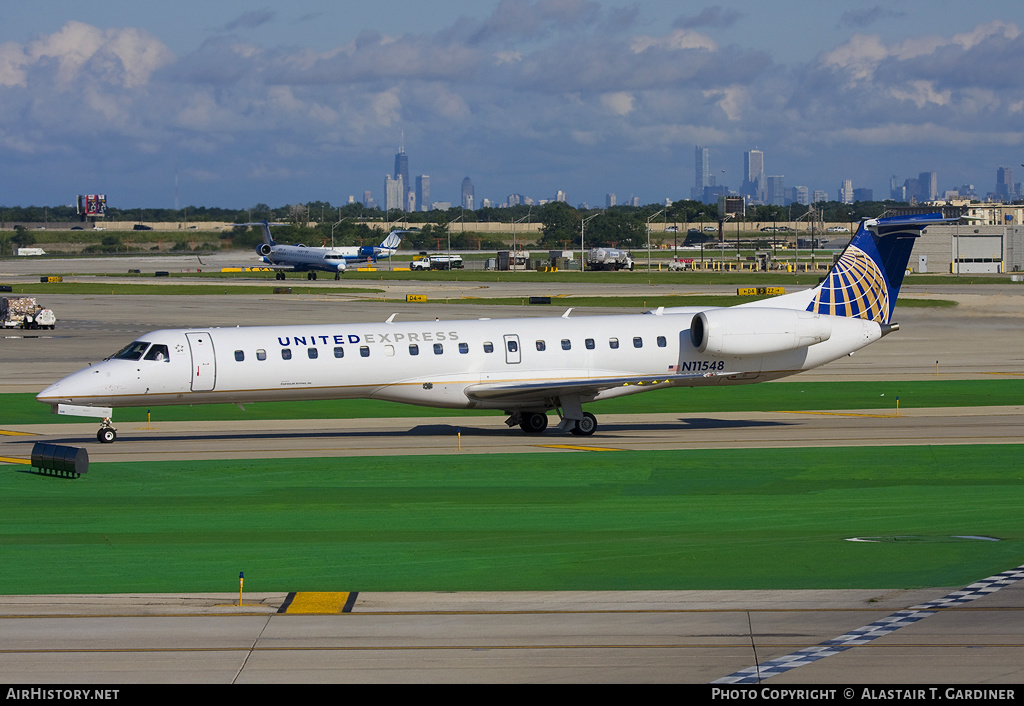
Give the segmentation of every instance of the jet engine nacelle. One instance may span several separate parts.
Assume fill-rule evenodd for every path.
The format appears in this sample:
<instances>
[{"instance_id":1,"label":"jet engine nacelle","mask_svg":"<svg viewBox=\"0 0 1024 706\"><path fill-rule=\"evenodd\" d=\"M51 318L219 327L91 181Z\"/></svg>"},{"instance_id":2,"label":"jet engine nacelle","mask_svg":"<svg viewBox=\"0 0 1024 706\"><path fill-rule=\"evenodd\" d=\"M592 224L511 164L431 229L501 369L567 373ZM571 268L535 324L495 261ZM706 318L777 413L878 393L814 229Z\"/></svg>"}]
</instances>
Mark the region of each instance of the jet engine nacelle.
<instances>
[{"instance_id":1,"label":"jet engine nacelle","mask_svg":"<svg viewBox=\"0 0 1024 706\"><path fill-rule=\"evenodd\" d=\"M256 249L257 254L265 257L269 256L272 252L272 246L266 243L261 243Z\"/></svg>"},{"instance_id":2,"label":"jet engine nacelle","mask_svg":"<svg viewBox=\"0 0 1024 706\"><path fill-rule=\"evenodd\" d=\"M793 350L828 340L832 333L832 323L829 318L811 312L785 309L743 307L716 309L698 313L692 319L690 331L692 345L702 353L715 356L749 356L762 355Z\"/></svg>"}]
</instances>

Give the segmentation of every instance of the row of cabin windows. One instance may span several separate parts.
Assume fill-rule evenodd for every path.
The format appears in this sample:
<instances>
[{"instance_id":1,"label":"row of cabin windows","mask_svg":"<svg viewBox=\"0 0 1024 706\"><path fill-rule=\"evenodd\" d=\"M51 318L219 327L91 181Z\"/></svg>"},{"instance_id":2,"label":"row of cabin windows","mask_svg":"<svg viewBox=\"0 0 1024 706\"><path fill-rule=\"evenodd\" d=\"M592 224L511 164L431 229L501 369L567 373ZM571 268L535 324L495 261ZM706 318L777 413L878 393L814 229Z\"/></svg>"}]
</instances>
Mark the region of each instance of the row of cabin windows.
<instances>
[{"instance_id":1,"label":"row of cabin windows","mask_svg":"<svg viewBox=\"0 0 1024 706\"><path fill-rule=\"evenodd\" d=\"M307 351L307 358L316 360L319 356L319 349L311 346ZM432 346L434 355L442 355L444 351L444 344L435 342ZM514 338L507 341L508 351L514 353L518 351L518 343ZM420 344L409 344L409 354L413 356L420 355ZM333 349L334 357L339 359L344 357L344 347L336 345ZM281 348L282 359L287 360L292 359L292 348ZM458 346L459 354L469 354L469 344L461 341ZM370 356L370 346L359 346L359 355L364 358ZM596 343L594 339L588 338L584 340L585 349L590 350L595 349ZM568 351L573 348L570 339L561 339L561 349ZM535 343L536 351L546 351L546 341L538 339ZM609 340L609 349L619 349L619 339L612 336ZM632 339L633 347L638 349L643 347L643 338L638 336ZM267 359L266 349L257 349L256 354L257 360L262 361ZM667 340L665 336L657 336L656 341L657 346L663 348L667 346ZM483 349L485 353L494 353L494 347L493 342L484 342ZM245 352L237 349L234 353L235 360L241 362L245 360ZM393 347L392 351L388 354L393 355Z\"/></svg>"}]
</instances>

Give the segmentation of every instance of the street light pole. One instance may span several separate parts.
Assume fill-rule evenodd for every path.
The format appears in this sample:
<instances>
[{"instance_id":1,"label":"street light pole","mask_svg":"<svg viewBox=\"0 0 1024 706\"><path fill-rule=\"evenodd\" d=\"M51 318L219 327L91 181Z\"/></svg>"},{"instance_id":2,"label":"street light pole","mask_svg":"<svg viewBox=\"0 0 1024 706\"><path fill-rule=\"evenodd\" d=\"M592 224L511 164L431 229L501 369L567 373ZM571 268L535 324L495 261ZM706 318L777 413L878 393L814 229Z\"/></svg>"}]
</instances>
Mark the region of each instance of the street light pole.
<instances>
[{"instance_id":1,"label":"street light pole","mask_svg":"<svg viewBox=\"0 0 1024 706\"><path fill-rule=\"evenodd\" d=\"M648 262L648 271L651 271L651 247L650 224L653 219L667 210L665 209L661 209L646 219L647 240Z\"/></svg>"},{"instance_id":2,"label":"street light pole","mask_svg":"<svg viewBox=\"0 0 1024 706\"><path fill-rule=\"evenodd\" d=\"M585 269L585 261L584 228L586 223L601 214L597 213L581 220L581 274Z\"/></svg>"},{"instance_id":3,"label":"street light pole","mask_svg":"<svg viewBox=\"0 0 1024 706\"><path fill-rule=\"evenodd\" d=\"M454 220L446 224L447 239L448 245L448 268L450 271L452 262L451 257L451 243L450 226L456 222L462 221L464 217L464 211L463 214L458 217Z\"/></svg>"}]
</instances>

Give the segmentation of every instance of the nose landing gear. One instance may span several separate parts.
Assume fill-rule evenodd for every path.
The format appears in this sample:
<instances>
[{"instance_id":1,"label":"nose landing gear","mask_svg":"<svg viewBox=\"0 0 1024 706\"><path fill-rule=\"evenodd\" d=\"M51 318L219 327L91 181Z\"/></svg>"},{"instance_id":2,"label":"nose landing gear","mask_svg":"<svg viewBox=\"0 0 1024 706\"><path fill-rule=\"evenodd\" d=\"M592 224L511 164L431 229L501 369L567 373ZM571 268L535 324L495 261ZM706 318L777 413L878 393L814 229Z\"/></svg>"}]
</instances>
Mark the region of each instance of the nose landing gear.
<instances>
[{"instance_id":1,"label":"nose landing gear","mask_svg":"<svg viewBox=\"0 0 1024 706\"><path fill-rule=\"evenodd\" d=\"M107 444L112 443L116 440L116 431L111 422L110 418L103 418L100 428L97 433L97 440L101 443Z\"/></svg>"}]
</instances>

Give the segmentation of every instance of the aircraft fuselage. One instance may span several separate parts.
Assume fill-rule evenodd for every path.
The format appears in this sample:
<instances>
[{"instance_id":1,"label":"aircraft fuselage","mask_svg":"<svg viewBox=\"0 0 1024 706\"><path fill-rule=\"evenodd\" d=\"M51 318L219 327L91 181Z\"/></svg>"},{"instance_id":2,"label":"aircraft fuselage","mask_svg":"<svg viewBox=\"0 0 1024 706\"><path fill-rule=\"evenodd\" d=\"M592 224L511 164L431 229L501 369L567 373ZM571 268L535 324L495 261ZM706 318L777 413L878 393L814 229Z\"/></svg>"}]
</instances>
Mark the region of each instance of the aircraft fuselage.
<instances>
[{"instance_id":1,"label":"aircraft fuselage","mask_svg":"<svg viewBox=\"0 0 1024 706\"><path fill-rule=\"evenodd\" d=\"M873 321L826 316L832 336L817 344L771 353L739 356L702 354L691 339L691 314L649 315L631 315L387 323L161 330L144 335L136 340L138 350L102 361L61 380L37 395L42 403L116 407L312 399L369 398L447 408L546 409L555 406L545 401L566 394L565 384L577 384L581 402L640 392L657 387L748 383L783 377L835 360L881 337L881 327ZM166 347L165 359L157 359L154 346ZM509 388L502 395L490 391L494 386ZM601 380L622 380L621 384L600 384Z\"/></svg>"}]
</instances>

